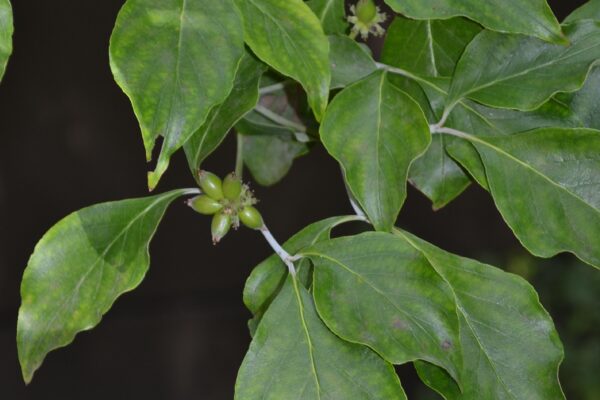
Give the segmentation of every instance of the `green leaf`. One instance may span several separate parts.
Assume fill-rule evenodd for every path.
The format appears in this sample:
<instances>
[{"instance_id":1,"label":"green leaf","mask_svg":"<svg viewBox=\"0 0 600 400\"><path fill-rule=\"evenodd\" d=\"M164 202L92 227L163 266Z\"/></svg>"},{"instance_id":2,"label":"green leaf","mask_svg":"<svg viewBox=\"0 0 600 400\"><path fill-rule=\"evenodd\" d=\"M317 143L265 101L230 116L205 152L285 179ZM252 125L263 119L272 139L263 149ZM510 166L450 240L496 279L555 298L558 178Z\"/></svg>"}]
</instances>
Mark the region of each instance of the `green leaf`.
<instances>
[{"instance_id":1,"label":"green leaf","mask_svg":"<svg viewBox=\"0 0 600 400\"><path fill-rule=\"evenodd\" d=\"M239 64L234 83L233 89L225 101L211 110L205 123L190 138L184 146L185 151L191 171L195 177L203 162L222 142L231 128L245 115L253 109L257 103L259 98L258 86L262 75L267 67L247 52Z\"/></svg>"},{"instance_id":2,"label":"green leaf","mask_svg":"<svg viewBox=\"0 0 600 400\"><path fill-rule=\"evenodd\" d=\"M552 99L536 110L524 112L515 110L491 108L463 98L457 105L447 119L445 126L471 133L476 136L486 136L505 135L535 129L541 127L583 127L579 119L569 107L561 102ZM474 147L466 141L444 136L434 135L432 147L438 142L444 142L445 154L444 160L448 165L442 169L449 176L454 176L467 178L463 171L455 175L451 173L459 168L454 163L455 159L468 170L473 177L482 187L487 188L487 182L483 165ZM425 86L427 93L438 119L441 118L445 98L447 94L441 80L435 83L443 87ZM430 186L433 194L433 188L437 188L435 175L431 176L423 175L419 186L426 189ZM427 168L428 163L435 162L433 155L427 159L431 150L415 163L413 168L422 167ZM461 193L448 190L448 196L439 197L449 201ZM456 189L460 186L445 185L440 188ZM421 172L417 169L415 173ZM453 159L449 160L448 155Z\"/></svg>"},{"instance_id":3,"label":"green leaf","mask_svg":"<svg viewBox=\"0 0 600 400\"><path fill-rule=\"evenodd\" d=\"M503 135L517 133L544 127L563 127L600 129L600 100L597 89L600 84L600 68L594 68L588 77L582 89L573 93L561 93L536 110L528 112L490 108L467 100L462 100L449 117L446 125L456 129L469 132L477 136ZM468 142L464 140L453 140L445 147L448 153L465 167L478 182L483 187L489 190L483 164L479 155L474 147Z\"/></svg>"},{"instance_id":4,"label":"green leaf","mask_svg":"<svg viewBox=\"0 0 600 400\"><path fill-rule=\"evenodd\" d=\"M317 15L326 34L344 34L348 28L348 23L346 17L344 0L311 0L306 3L313 11Z\"/></svg>"},{"instance_id":5,"label":"green leaf","mask_svg":"<svg viewBox=\"0 0 600 400\"><path fill-rule=\"evenodd\" d=\"M281 181L290 170L295 159L307 153L308 150L305 144L296 141L293 135L289 134L265 135L243 135L242 141L244 162L250 171L255 180L262 186L271 186Z\"/></svg>"},{"instance_id":6,"label":"green leaf","mask_svg":"<svg viewBox=\"0 0 600 400\"><path fill-rule=\"evenodd\" d=\"M456 378L462 362L459 342L457 313L450 288L429 264L425 257L402 239L392 234L371 232L355 236L341 238L321 242L302 251L302 255L310 257L314 265L313 289L316 306L323 321L335 334L348 341L368 345L385 359L395 364L401 364L419 359L429 361L446 369Z\"/></svg>"},{"instance_id":7,"label":"green leaf","mask_svg":"<svg viewBox=\"0 0 600 400\"><path fill-rule=\"evenodd\" d=\"M463 394L456 383L446 371L430 363L423 361L415 361L414 366L421 381L441 395L445 400L460 399L462 398ZM477 400L476 396L473 400Z\"/></svg>"},{"instance_id":8,"label":"green leaf","mask_svg":"<svg viewBox=\"0 0 600 400\"><path fill-rule=\"evenodd\" d=\"M448 19L452 17L464 16L480 23L487 28L501 32L519 33L538 37L547 41L561 43L565 42L559 23L545 0L510 0L496 1L466 0L384 0L395 11L411 18L420 19Z\"/></svg>"},{"instance_id":9,"label":"green leaf","mask_svg":"<svg viewBox=\"0 0 600 400\"><path fill-rule=\"evenodd\" d=\"M406 396L392 367L368 348L343 341L328 330L319 318L314 307L313 301L308 291L291 278L288 278L279 294L261 322L240 369L236 383L235 400L271 400L292 399L307 400L330 399L376 400L405 400Z\"/></svg>"},{"instance_id":10,"label":"green leaf","mask_svg":"<svg viewBox=\"0 0 600 400\"><path fill-rule=\"evenodd\" d=\"M329 35L330 50L330 61L332 74L331 87L333 89L343 88L369 75L377 70L377 66L375 62L372 58L362 46L347 36L337 35Z\"/></svg>"},{"instance_id":11,"label":"green leaf","mask_svg":"<svg viewBox=\"0 0 600 400\"><path fill-rule=\"evenodd\" d=\"M0 81L4 74L7 63L12 51L13 20L11 4L9 0L0 0Z\"/></svg>"},{"instance_id":12,"label":"green leaf","mask_svg":"<svg viewBox=\"0 0 600 400\"><path fill-rule=\"evenodd\" d=\"M452 289L458 309L460 320L461 345L463 352L463 367L459 374L463 392L458 391L448 375L435 366L424 363L416 363L420 376L424 377L425 382L442 394L447 400L512 399L547 400L564 398L558 379L558 369L563 357L563 348L550 316L543 308L534 289L524 279L484 264L448 253L405 232L397 231L397 234L421 252Z\"/></svg>"},{"instance_id":13,"label":"green leaf","mask_svg":"<svg viewBox=\"0 0 600 400\"><path fill-rule=\"evenodd\" d=\"M416 75L434 77L451 76L459 59L468 43L482 30L480 26L464 18L455 18L447 20L427 21L420 21L397 17L389 28L386 37L382 57L384 63L406 70ZM453 140L442 136L434 136L428 151L414 162L409 172L409 181L432 201L434 209L440 209L461 194L469 185L471 181L463 171L450 157L445 150L446 142ZM430 117L429 122L434 125L441 117L441 113ZM406 78L393 77L393 83ZM424 106L423 101L419 101L423 110L430 105Z\"/></svg>"},{"instance_id":14,"label":"green leaf","mask_svg":"<svg viewBox=\"0 0 600 400\"><path fill-rule=\"evenodd\" d=\"M550 257L565 251L573 253L590 265L600 269L600 248L597 243L600 236L600 131L585 129L544 128L537 130L513 135L493 137L466 137L476 148L484 165L489 188L497 207L512 230L527 249L537 256Z\"/></svg>"},{"instance_id":15,"label":"green leaf","mask_svg":"<svg viewBox=\"0 0 600 400\"><path fill-rule=\"evenodd\" d=\"M441 135L436 135L432 137L432 142L426 153L416 160L410 169L409 178L410 183L432 201L434 211L444 207L457 197L470 185L471 181L469 178L446 151L447 143L457 140L454 138Z\"/></svg>"},{"instance_id":16,"label":"green leaf","mask_svg":"<svg viewBox=\"0 0 600 400\"><path fill-rule=\"evenodd\" d=\"M331 74L329 66L329 43L324 33L319 20L308 6L301 0L234 0L242 13L244 22L245 41L259 58L279 72L300 82L308 94L310 104L318 121L322 117L327 107Z\"/></svg>"},{"instance_id":17,"label":"green leaf","mask_svg":"<svg viewBox=\"0 0 600 400\"><path fill-rule=\"evenodd\" d=\"M575 121L575 126L596 129L600 129L600 68L596 67L590 73L584 85L579 91L572 93L561 93L555 97L555 101L564 105L572 114L571 118Z\"/></svg>"},{"instance_id":18,"label":"green leaf","mask_svg":"<svg viewBox=\"0 0 600 400\"><path fill-rule=\"evenodd\" d=\"M447 20L432 20L420 21L398 16L389 27L385 40L382 56L382 62L408 71L419 76L432 77L444 76L449 77L453 75L455 67L465 48L482 29L478 24L464 18L454 18Z\"/></svg>"},{"instance_id":19,"label":"green leaf","mask_svg":"<svg viewBox=\"0 0 600 400\"><path fill-rule=\"evenodd\" d=\"M591 0L586 3L574 11L565 19L564 23L569 23L581 20L587 19L600 20L600 0Z\"/></svg>"},{"instance_id":20,"label":"green leaf","mask_svg":"<svg viewBox=\"0 0 600 400\"><path fill-rule=\"evenodd\" d=\"M482 31L469 45L458 63L447 101L447 109L451 109L460 99L468 97L478 102L494 107L528 110L536 109L557 92L568 92L577 90L582 86L591 67L600 57L600 23L591 20L565 26L565 32L571 44L567 46L545 43L537 39L518 35L505 35L489 31Z\"/></svg>"},{"instance_id":21,"label":"green leaf","mask_svg":"<svg viewBox=\"0 0 600 400\"><path fill-rule=\"evenodd\" d=\"M483 163L479 154L474 146L469 141L454 141L445 147L448 154L468 171L472 178L483 188L489 192L489 186Z\"/></svg>"},{"instance_id":22,"label":"green leaf","mask_svg":"<svg viewBox=\"0 0 600 400\"><path fill-rule=\"evenodd\" d=\"M279 182L290 170L295 159L305 154L308 150L306 143L299 142L296 138L296 133L292 129L275 124L256 112L252 112L236 124L236 129L242 136L243 160L254 178L260 185L271 186Z\"/></svg>"},{"instance_id":23,"label":"green leaf","mask_svg":"<svg viewBox=\"0 0 600 400\"><path fill-rule=\"evenodd\" d=\"M111 67L116 81L130 99L140 124L148 162L152 157L152 151L159 136L165 137L155 170L148 174L148 184L152 191L169 165L170 156L182 146L205 121L211 108L223 102L231 90L236 70L244 51L241 19L232 0L128 0L120 11L111 39L110 48Z\"/></svg>"},{"instance_id":24,"label":"green leaf","mask_svg":"<svg viewBox=\"0 0 600 400\"><path fill-rule=\"evenodd\" d=\"M149 244L166 209L172 201L183 195L197 193L195 189L173 191L151 197L99 204L78 211L66 217L49 230L38 243L24 273L21 289L22 302L18 317L17 338L18 351L24 379L28 383L49 352L72 343L76 333L94 328L120 295L132 290L140 284L149 266Z\"/></svg>"},{"instance_id":25,"label":"green leaf","mask_svg":"<svg viewBox=\"0 0 600 400\"><path fill-rule=\"evenodd\" d=\"M289 171L295 159L307 153L309 149L307 142L311 141L312 129L306 128L316 124L306 103L306 95L299 85L285 85L284 87L264 94L255 110L246 115L235 127L236 131L241 134L241 145L244 162L258 183L265 186L271 186L280 181ZM274 84L270 75L266 75L262 83Z\"/></svg>"},{"instance_id":26,"label":"green leaf","mask_svg":"<svg viewBox=\"0 0 600 400\"><path fill-rule=\"evenodd\" d=\"M279 292L288 274L288 270L286 266L277 255L274 254L255 267L246 282L243 293L244 305L255 315L261 317ZM331 230L341 224L358 220L357 216L342 216L325 219L309 225L290 238L282 247L289 253L295 254L304 248L330 238ZM303 270L308 270L308 259L299 260L298 269L298 277L306 275ZM308 287L308 280L304 277L301 282Z\"/></svg>"},{"instance_id":27,"label":"green leaf","mask_svg":"<svg viewBox=\"0 0 600 400\"><path fill-rule=\"evenodd\" d=\"M375 227L379 230L390 231L406 197L406 182L409 168L413 160L425 152L430 143L429 125L418 104L389 81L386 72L379 71L345 89L335 97L328 109L321 127L321 138L329 153L340 162L350 189Z\"/></svg>"},{"instance_id":28,"label":"green leaf","mask_svg":"<svg viewBox=\"0 0 600 400\"><path fill-rule=\"evenodd\" d=\"M514 110L493 108L464 99L458 102L447 119L445 126L467 132L477 136L491 136L512 134L542 127L586 127L573 110L566 103L570 101L562 94L560 101L553 98L536 110L524 112ZM473 146L467 141L441 135L434 135L432 145L427 153L413 164L410 178L424 170L417 187L430 196L428 190L433 193L434 188L456 188L460 186L436 186L436 175L426 169L429 164L435 163L432 149L442 141L446 144L444 160L448 165L443 171L455 171L459 168L454 163L455 159L467 169L473 178L483 187L487 189L487 180L482 162L479 155ZM447 94L447 82L441 78L427 85L423 85L435 114L436 121L441 118ZM449 201L461 193L448 190L445 200ZM441 202L442 197L431 196L435 209L436 199ZM466 180L465 172L460 172ZM592 99L581 102L584 104ZM582 106L582 112L586 109ZM448 155L453 159L449 160Z\"/></svg>"}]
</instances>

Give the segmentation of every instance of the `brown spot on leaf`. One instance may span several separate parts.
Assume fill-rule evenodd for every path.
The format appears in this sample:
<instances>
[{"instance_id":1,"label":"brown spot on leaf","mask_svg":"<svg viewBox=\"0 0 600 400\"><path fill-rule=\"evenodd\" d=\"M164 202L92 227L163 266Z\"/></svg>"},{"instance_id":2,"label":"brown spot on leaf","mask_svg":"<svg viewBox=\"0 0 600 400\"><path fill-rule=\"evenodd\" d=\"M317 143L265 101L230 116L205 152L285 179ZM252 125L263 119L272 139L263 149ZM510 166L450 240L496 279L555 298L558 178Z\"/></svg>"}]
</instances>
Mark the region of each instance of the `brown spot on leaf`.
<instances>
[{"instance_id":1,"label":"brown spot on leaf","mask_svg":"<svg viewBox=\"0 0 600 400\"><path fill-rule=\"evenodd\" d=\"M452 342L448 340L444 340L441 345L442 349L447 350L451 349L453 347Z\"/></svg>"},{"instance_id":2,"label":"brown spot on leaf","mask_svg":"<svg viewBox=\"0 0 600 400\"><path fill-rule=\"evenodd\" d=\"M393 327L396 329L400 330L404 330L408 329L408 325L403 321L397 318L396 318L393 323Z\"/></svg>"}]
</instances>

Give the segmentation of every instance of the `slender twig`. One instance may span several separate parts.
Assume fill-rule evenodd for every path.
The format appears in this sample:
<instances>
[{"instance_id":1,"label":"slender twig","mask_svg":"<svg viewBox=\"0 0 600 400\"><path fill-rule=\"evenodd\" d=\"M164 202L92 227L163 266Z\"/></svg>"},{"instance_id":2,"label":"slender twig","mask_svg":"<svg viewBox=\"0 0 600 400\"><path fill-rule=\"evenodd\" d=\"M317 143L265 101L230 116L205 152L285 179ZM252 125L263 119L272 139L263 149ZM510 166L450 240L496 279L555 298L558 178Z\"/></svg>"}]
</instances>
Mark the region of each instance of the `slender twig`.
<instances>
[{"instance_id":1,"label":"slender twig","mask_svg":"<svg viewBox=\"0 0 600 400\"><path fill-rule=\"evenodd\" d=\"M444 94L448 93L434 83L426 79L420 77L406 70L381 63L376 63L378 68L395 74L400 75L426 85ZM459 100L448 106L444 110L442 117L438 123L433 126L441 128L446 123L448 118L456 105L460 103L462 104L462 101Z\"/></svg>"},{"instance_id":2,"label":"slender twig","mask_svg":"<svg viewBox=\"0 0 600 400\"><path fill-rule=\"evenodd\" d=\"M291 81L284 81L279 83L264 87L259 89L259 93L261 96L264 95L270 94L281 90L285 88L285 86L291 83Z\"/></svg>"},{"instance_id":3,"label":"slender twig","mask_svg":"<svg viewBox=\"0 0 600 400\"><path fill-rule=\"evenodd\" d=\"M377 62L376 65L378 69L384 70L391 73L403 76L410 79L429 86L438 91L442 91L439 87L433 83L425 79L406 70L388 65L386 64Z\"/></svg>"},{"instance_id":4,"label":"slender twig","mask_svg":"<svg viewBox=\"0 0 600 400\"><path fill-rule=\"evenodd\" d=\"M430 125L430 130L432 134L439 133L449 134L449 135L473 141L483 142L478 138L470 134L456 129L444 127L440 127L436 125Z\"/></svg>"},{"instance_id":5,"label":"slender twig","mask_svg":"<svg viewBox=\"0 0 600 400\"><path fill-rule=\"evenodd\" d=\"M185 189L184 195L201 194L201 193L200 189L196 188L188 188L190 189Z\"/></svg>"},{"instance_id":6,"label":"slender twig","mask_svg":"<svg viewBox=\"0 0 600 400\"><path fill-rule=\"evenodd\" d=\"M236 159L235 168L235 173L238 178L241 179L243 178L243 168L244 164L243 155L243 137L242 135L238 133L236 137L237 141Z\"/></svg>"},{"instance_id":7,"label":"slender twig","mask_svg":"<svg viewBox=\"0 0 600 400\"><path fill-rule=\"evenodd\" d=\"M255 106L255 111L261 114L272 121L278 124L292 129L299 132L305 133L308 129L303 125L290 120L282 116L259 104Z\"/></svg>"},{"instance_id":8,"label":"slender twig","mask_svg":"<svg viewBox=\"0 0 600 400\"><path fill-rule=\"evenodd\" d=\"M342 170L342 175L349 201L356 215L362 219L366 221L368 220L365 213L361 207L356 200L356 199L351 191L349 186L346 180L345 174L343 168Z\"/></svg>"},{"instance_id":9,"label":"slender twig","mask_svg":"<svg viewBox=\"0 0 600 400\"><path fill-rule=\"evenodd\" d=\"M440 120L437 124L433 125L436 129L438 128L442 128L445 124L446 123L449 116L454 107L454 106L446 108L445 108L442 116Z\"/></svg>"},{"instance_id":10,"label":"slender twig","mask_svg":"<svg viewBox=\"0 0 600 400\"><path fill-rule=\"evenodd\" d=\"M300 258L298 257L292 257L277 241L266 226L265 224L260 230L263 235L271 247L280 258L286 265L291 275L295 278L296 272L293 262Z\"/></svg>"},{"instance_id":11,"label":"slender twig","mask_svg":"<svg viewBox=\"0 0 600 400\"><path fill-rule=\"evenodd\" d=\"M360 217L364 220L367 221L367 218L365 213L364 212L353 197L351 196L350 195L349 200L354 211L356 215Z\"/></svg>"}]
</instances>

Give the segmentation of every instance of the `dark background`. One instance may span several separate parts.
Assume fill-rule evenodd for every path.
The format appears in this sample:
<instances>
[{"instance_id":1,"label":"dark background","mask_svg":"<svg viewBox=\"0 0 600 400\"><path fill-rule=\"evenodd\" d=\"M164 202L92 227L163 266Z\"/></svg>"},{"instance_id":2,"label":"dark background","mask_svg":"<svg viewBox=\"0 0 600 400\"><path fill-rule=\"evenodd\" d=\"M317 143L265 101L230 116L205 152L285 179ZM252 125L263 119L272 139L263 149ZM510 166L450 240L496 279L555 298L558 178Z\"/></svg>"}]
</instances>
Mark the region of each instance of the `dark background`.
<instances>
[{"instance_id":1,"label":"dark background","mask_svg":"<svg viewBox=\"0 0 600 400\"><path fill-rule=\"evenodd\" d=\"M113 81L108 62L108 40L122 0L81 1L70 0L38 1L13 0L15 19L14 53L0 90L0 324L0 399L232 399L236 373L250 341L245 322L249 316L242 303L241 292L249 270L271 252L260 236L246 229L229 236L217 248L210 245L209 221L177 203L169 211L152 244L152 266L143 284L134 292L123 296L95 330L79 335L70 347L51 353L29 387L22 383L16 354L15 333L21 275L36 242L50 226L70 212L94 203L146 195L146 166L140 132L128 100ZM540 292L543 303L553 315L568 352L561 374L565 389L572 399L600 399L597 377L600 355L598 273L567 255L547 262L528 257L505 225L485 192L472 186L460 199L435 214L424 197L412 189L399 224L448 250L497 264L528 277ZM284 240L305 225L322 218L351 212L336 163L319 148L297 161L285 180L272 188L257 188L261 210L276 236ZM158 190L193 186L183 155L178 153ZM235 146L231 139L209 160L207 168L223 174L233 169ZM416 382L412 366L399 368L407 392L417 399L436 398ZM561 18L584 1L549 1Z\"/></svg>"}]
</instances>

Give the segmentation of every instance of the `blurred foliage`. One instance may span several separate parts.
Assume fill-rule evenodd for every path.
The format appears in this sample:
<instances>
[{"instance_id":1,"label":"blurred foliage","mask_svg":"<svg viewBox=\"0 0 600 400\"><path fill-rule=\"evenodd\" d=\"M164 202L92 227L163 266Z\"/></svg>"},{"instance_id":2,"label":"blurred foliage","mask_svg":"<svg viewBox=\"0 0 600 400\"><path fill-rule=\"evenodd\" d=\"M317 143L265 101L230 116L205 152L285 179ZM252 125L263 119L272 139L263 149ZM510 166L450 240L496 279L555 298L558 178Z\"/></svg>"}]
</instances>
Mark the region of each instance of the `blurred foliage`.
<instances>
[{"instance_id":1,"label":"blurred foliage","mask_svg":"<svg viewBox=\"0 0 600 400\"><path fill-rule=\"evenodd\" d=\"M542 303L552 316L565 348L565 359L560 370L560 377L567 399L590 400L600 400L600 274L572 257L567 255L548 260L537 259L524 252L510 255L504 264L509 272L519 274L531 282L538 292Z\"/></svg>"}]
</instances>

